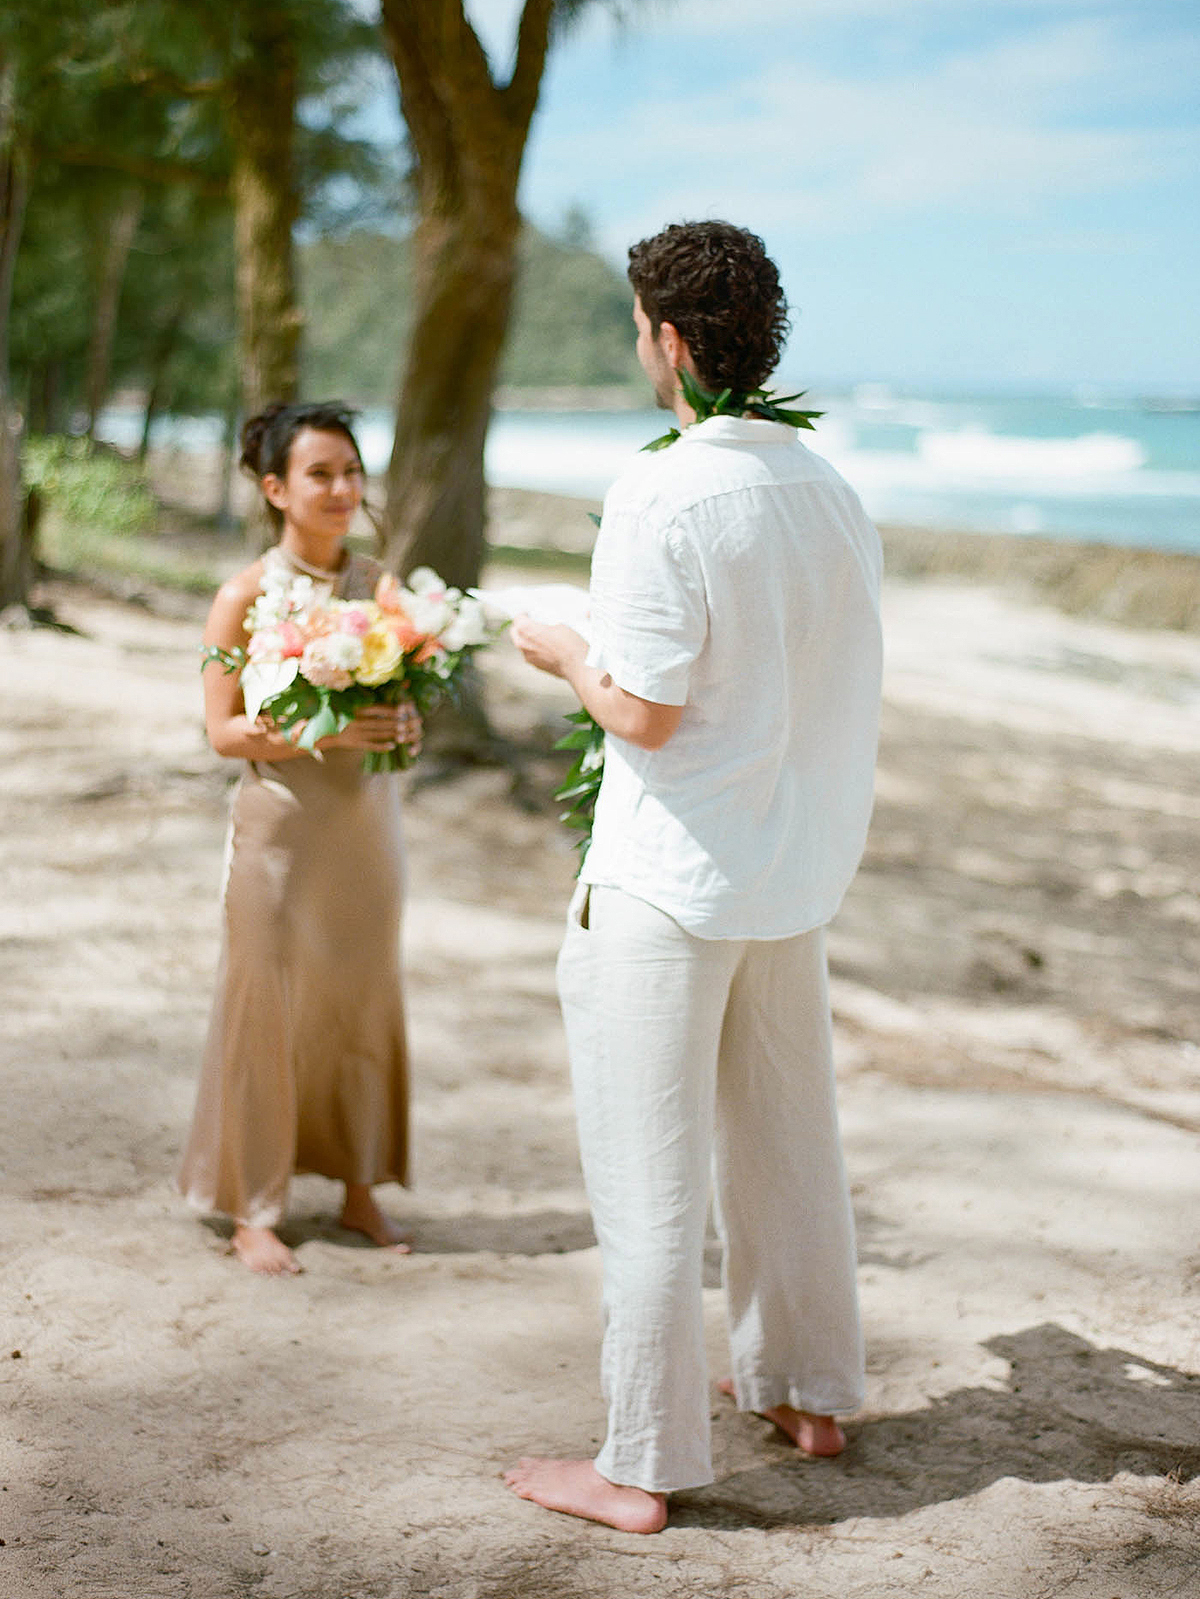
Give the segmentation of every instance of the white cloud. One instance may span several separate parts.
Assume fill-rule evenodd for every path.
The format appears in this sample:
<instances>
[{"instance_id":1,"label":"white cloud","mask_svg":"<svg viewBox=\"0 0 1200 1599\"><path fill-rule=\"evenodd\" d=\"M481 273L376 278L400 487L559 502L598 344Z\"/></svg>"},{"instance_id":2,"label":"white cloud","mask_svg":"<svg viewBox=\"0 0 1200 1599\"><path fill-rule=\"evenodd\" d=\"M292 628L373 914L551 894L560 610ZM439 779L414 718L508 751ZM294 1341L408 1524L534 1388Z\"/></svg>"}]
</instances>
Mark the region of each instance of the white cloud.
<instances>
[{"instance_id":1,"label":"white cloud","mask_svg":"<svg viewBox=\"0 0 1200 1599\"><path fill-rule=\"evenodd\" d=\"M923 70L867 80L820 70L797 51L775 50L766 71L724 85L719 99L674 86L574 133L569 148L556 136L553 165L560 174L625 174L620 194L600 192L604 241L634 235L644 216L735 213L817 232L862 228L887 218L926 217L950 210L1030 219L1073 197L1104 194L1185 175L1200 155L1200 130L1139 125L1133 116L1111 119L1107 108L1119 104L1122 84L1160 84L1169 73L1191 70L1187 49L1154 40L1139 43L1109 22L1087 19L1034 29L924 63Z\"/></svg>"}]
</instances>

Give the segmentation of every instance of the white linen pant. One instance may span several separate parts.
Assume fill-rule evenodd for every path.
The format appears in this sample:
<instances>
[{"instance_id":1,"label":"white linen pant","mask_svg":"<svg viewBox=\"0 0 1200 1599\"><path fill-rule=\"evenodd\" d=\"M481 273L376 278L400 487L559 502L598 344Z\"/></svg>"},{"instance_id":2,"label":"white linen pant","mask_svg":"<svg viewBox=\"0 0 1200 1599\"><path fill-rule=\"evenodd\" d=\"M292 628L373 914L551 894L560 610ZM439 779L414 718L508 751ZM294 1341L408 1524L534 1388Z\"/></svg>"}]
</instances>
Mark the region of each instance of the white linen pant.
<instances>
[{"instance_id":1,"label":"white linen pant","mask_svg":"<svg viewBox=\"0 0 1200 1599\"><path fill-rule=\"evenodd\" d=\"M609 1481L664 1493L712 1481L701 1275L711 1170L715 1183L737 1405L758 1411L784 1403L819 1414L853 1411L863 1400L863 1352L857 1300L853 1225L837 1122L823 928L785 940L704 940L689 934L665 913L616 889L579 884L572 901L557 974L572 1071L583 1170L602 1258L604 1330L600 1377L608 1411L608 1433L595 1467Z\"/></svg>"}]
</instances>

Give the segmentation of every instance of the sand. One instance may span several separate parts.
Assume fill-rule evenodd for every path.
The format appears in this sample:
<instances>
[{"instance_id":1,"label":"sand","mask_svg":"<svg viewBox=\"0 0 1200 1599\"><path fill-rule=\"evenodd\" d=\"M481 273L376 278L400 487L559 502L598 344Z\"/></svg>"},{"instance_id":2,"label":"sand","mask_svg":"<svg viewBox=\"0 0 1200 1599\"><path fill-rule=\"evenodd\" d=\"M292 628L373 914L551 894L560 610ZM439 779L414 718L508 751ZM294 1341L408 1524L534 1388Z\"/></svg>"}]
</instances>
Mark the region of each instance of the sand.
<instances>
[{"instance_id":1,"label":"sand","mask_svg":"<svg viewBox=\"0 0 1200 1599\"><path fill-rule=\"evenodd\" d=\"M78 632L2 632L0 974L2 1015L0 1594L6 1599L356 1599L640 1599L644 1596L852 1599L1155 1599L1200 1593L1200 1006L1200 719L1200 637L1071 618L995 587L930 578L889 583L887 697L877 813L865 864L830 938L842 1107L859 1227L869 1395L838 1461L801 1460L769 1426L713 1395L717 1482L673 1499L667 1530L647 1540L544 1512L509 1495L499 1473L519 1452L591 1452L599 1440L597 1260L579 1176L552 965L575 862L546 797L554 767L534 747L570 701L497 648L488 669L496 720L528 746L516 800L510 773L483 768L444 782L431 766L409 782L406 952L415 1075L416 1184L381 1194L415 1237L410 1259L373 1251L332 1225L333 1184L298 1180L286 1231L305 1269L291 1281L255 1279L227 1253L227 1230L191 1216L171 1187L191 1103L214 966L227 770L203 742L195 652L201 603L146 609L59 582L45 596ZM707 1297L714 1378L725 1369L715 1248Z\"/></svg>"}]
</instances>

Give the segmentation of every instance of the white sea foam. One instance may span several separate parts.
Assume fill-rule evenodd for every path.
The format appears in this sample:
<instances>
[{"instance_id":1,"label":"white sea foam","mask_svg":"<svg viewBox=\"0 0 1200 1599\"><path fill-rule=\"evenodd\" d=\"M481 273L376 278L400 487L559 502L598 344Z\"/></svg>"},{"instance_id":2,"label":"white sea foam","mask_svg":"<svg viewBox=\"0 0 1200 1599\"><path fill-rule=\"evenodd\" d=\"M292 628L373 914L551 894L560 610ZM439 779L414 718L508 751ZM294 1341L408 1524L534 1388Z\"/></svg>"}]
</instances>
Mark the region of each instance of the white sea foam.
<instances>
[{"instance_id":1,"label":"white sea foam","mask_svg":"<svg viewBox=\"0 0 1200 1599\"><path fill-rule=\"evenodd\" d=\"M1159 498L1200 499L1200 472L1145 468L1145 454L1136 441L1116 435L1095 434L1073 439L1040 439L995 435L973 430L917 436L915 451L859 448L823 430L817 448L858 491L873 514L885 514L878 502L892 491L955 495L977 494L1054 499L1105 498Z\"/></svg>"},{"instance_id":2,"label":"white sea foam","mask_svg":"<svg viewBox=\"0 0 1200 1599\"><path fill-rule=\"evenodd\" d=\"M1134 472L1146 464L1146 452L1136 440L1116 434L1095 432L1064 438L1040 438L1000 435L981 428L964 428L949 432L922 432L916 440L916 456L946 480L967 478L973 481L984 479L1093 479Z\"/></svg>"},{"instance_id":3,"label":"white sea foam","mask_svg":"<svg viewBox=\"0 0 1200 1599\"><path fill-rule=\"evenodd\" d=\"M872 517L884 522L1112 538L1115 542L1150 543L1166 548L1200 549L1200 471L1195 467L1198 452L1180 444L1177 430L1159 440L1151 465L1145 419L1126 410L1126 429L1082 430L1096 416L1066 404L942 400L897 396L880 388L848 398L813 399L826 411L814 433L801 436L855 487ZM666 430L671 418L648 409L628 412L499 412L488 435L484 469L490 483L599 500L648 439ZM392 418L383 410L367 410L356 427L368 472L384 472L392 448ZM165 419L156 436L186 449L212 447L219 437L218 419ZM104 414L101 436L125 445L137 442L139 418L114 411ZM1003 431L1022 415L1026 430Z\"/></svg>"}]
</instances>

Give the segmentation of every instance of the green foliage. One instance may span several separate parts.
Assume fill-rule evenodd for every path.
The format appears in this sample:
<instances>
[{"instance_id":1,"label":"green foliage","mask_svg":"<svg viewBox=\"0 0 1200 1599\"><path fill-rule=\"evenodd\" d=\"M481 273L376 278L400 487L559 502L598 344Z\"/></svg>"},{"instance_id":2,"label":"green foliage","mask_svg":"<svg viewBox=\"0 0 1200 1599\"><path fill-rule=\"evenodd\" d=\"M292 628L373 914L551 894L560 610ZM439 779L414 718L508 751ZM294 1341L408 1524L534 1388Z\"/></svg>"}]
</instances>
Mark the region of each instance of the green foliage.
<instances>
[{"instance_id":1,"label":"green foliage","mask_svg":"<svg viewBox=\"0 0 1200 1599\"><path fill-rule=\"evenodd\" d=\"M567 827L579 833L576 846L582 856L590 842L594 812L604 768L605 732L585 709L568 715L566 719L574 724L572 730L556 742L555 748L579 752L562 784L554 790L554 798L567 805L559 818Z\"/></svg>"},{"instance_id":2,"label":"green foliage","mask_svg":"<svg viewBox=\"0 0 1200 1599\"><path fill-rule=\"evenodd\" d=\"M343 398L358 406L394 406L398 388L400 365L411 317L410 250L407 239L366 229L355 229L341 236L314 238L299 249L300 296L306 319L302 388L308 394Z\"/></svg>"},{"instance_id":3,"label":"green foliage","mask_svg":"<svg viewBox=\"0 0 1200 1599\"><path fill-rule=\"evenodd\" d=\"M224 411L236 384L236 322L232 222L227 205L182 187L150 191L127 268L113 363L113 386L156 390L156 411L191 416Z\"/></svg>"},{"instance_id":4,"label":"green foliage","mask_svg":"<svg viewBox=\"0 0 1200 1599\"><path fill-rule=\"evenodd\" d=\"M522 238L515 312L501 371L502 381L515 386L606 385L638 384L643 381L634 351L630 287L623 276L589 247L590 227L578 208L569 215L563 237L557 241L528 226Z\"/></svg>"},{"instance_id":5,"label":"green foliage","mask_svg":"<svg viewBox=\"0 0 1200 1599\"><path fill-rule=\"evenodd\" d=\"M338 395L360 406L393 406L411 317L410 247L407 239L361 227L348 233L311 239L300 248L301 296L306 318L303 389L311 394ZM619 273L585 244L556 241L528 225L522 236L516 306L500 378L509 385L537 387L639 384L641 376L633 351L630 289ZM591 235L585 218L576 211L567 221L572 239L586 240Z\"/></svg>"},{"instance_id":6,"label":"green foliage","mask_svg":"<svg viewBox=\"0 0 1200 1599\"><path fill-rule=\"evenodd\" d=\"M143 199L142 216L125 269L109 384L152 391L158 409L187 414L227 409L235 386L237 354L234 296L229 105L240 73L265 69L254 42L273 23L293 35L299 60L301 99L295 174L304 218L327 222L378 209L382 195L394 210L401 184L395 161L344 130L378 83L370 64L383 62L377 27L353 0L228 0L221 6L194 0L5 0L0 7L0 62L10 73L17 141L30 158L33 180L17 262L10 344L13 386L33 430L64 430L83 403L89 344L94 348L99 279L116 200L136 183Z\"/></svg>"},{"instance_id":7,"label":"green foliage","mask_svg":"<svg viewBox=\"0 0 1200 1599\"><path fill-rule=\"evenodd\" d=\"M23 477L27 485L39 492L46 508L64 522L106 533L132 537L151 528L157 516L157 503L139 467L110 451L92 449L84 439L49 436L26 438L22 452Z\"/></svg>"}]
</instances>

